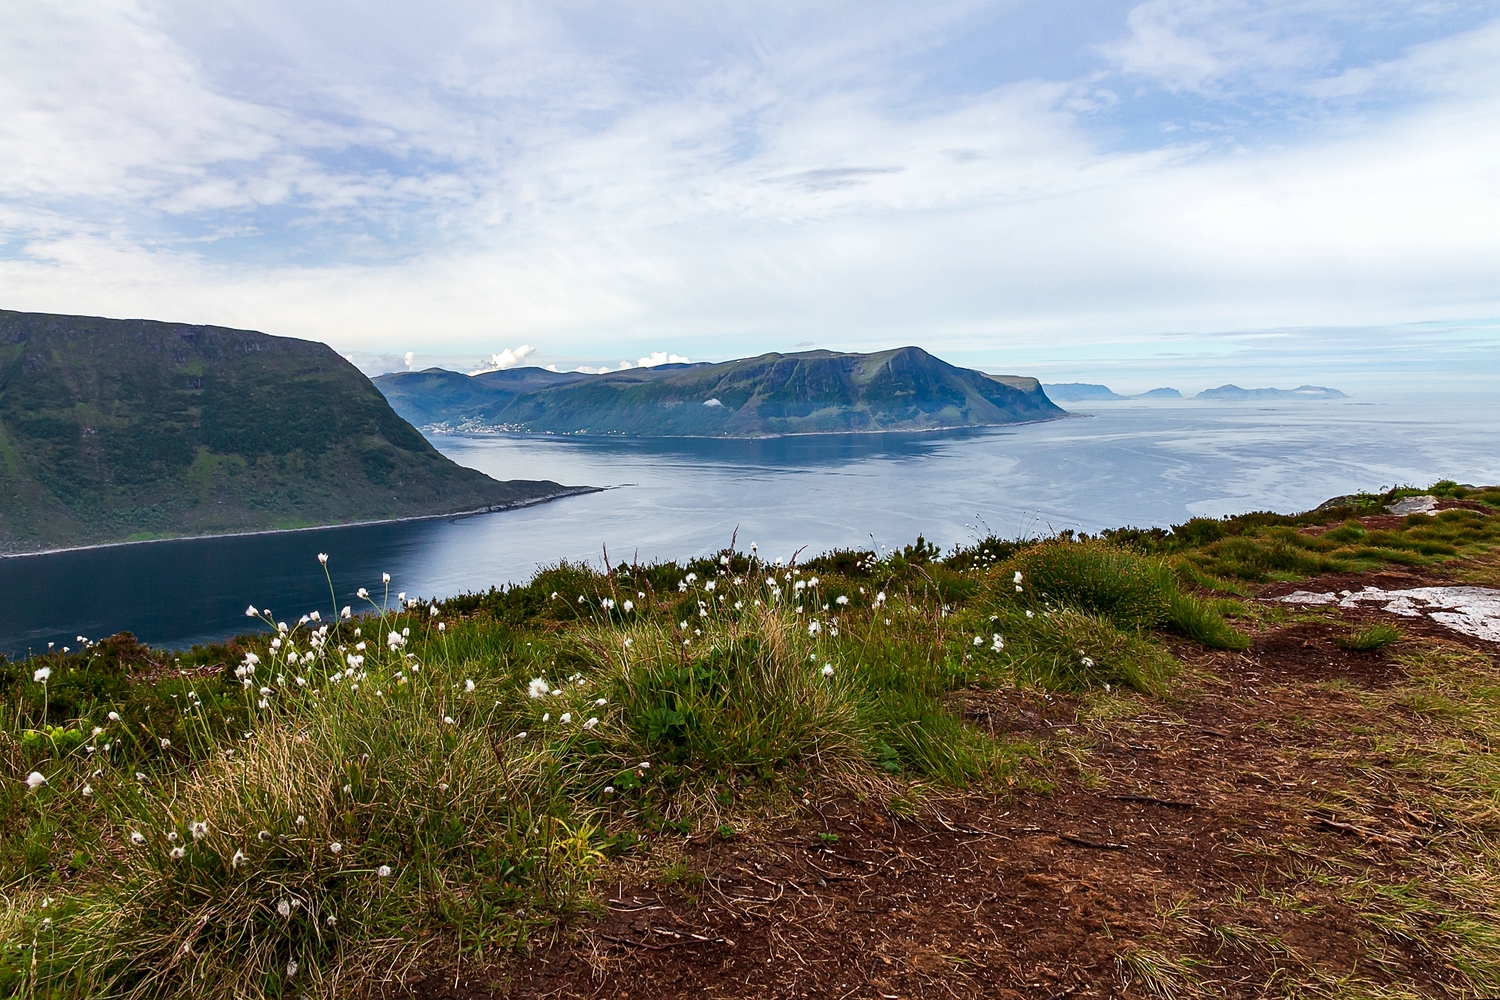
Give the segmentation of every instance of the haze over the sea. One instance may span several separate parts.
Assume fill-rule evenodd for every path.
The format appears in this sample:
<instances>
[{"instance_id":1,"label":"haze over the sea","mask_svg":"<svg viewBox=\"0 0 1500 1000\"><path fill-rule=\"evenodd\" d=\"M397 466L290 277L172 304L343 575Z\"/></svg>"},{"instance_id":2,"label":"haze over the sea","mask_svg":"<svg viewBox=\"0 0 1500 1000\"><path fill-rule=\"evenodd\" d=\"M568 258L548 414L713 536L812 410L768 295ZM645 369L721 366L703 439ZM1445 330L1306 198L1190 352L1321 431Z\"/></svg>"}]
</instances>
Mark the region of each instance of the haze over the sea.
<instances>
[{"instance_id":1,"label":"haze over the sea","mask_svg":"<svg viewBox=\"0 0 1500 1000\"><path fill-rule=\"evenodd\" d=\"M218 323L326 341L374 370L431 364L619 365L659 353L711 360L810 346L862 351L915 343L955 363L1140 391L1158 385L1329 383L1351 391L1489 387L1500 367L1500 14L1492 2L1199 0L757 4L362 3L278 0L224 5L142 0L63 6L41 0L9 0L0 18L0 304L9 308Z\"/></svg>"}]
</instances>

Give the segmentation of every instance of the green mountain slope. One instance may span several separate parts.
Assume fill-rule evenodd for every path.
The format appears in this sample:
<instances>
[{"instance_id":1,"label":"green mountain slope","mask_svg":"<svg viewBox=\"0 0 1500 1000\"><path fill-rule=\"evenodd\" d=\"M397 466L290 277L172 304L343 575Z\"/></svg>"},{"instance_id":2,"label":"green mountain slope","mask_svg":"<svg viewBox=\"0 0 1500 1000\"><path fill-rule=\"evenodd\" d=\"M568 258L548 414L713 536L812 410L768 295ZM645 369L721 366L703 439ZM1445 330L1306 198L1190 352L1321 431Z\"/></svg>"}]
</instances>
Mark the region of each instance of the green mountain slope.
<instances>
[{"instance_id":1,"label":"green mountain slope","mask_svg":"<svg viewBox=\"0 0 1500 1000\"><path fill-rule=\"evenodd\" d=\"M1063 416L1034 379L992 375L952 366L915 347L869 354L844 354L822 351L785 355L775 353L726 363L665 366L574 378L569 382L515 393L508 401L472 385L473 396L459 390L461 383L443 382L455 405L437 405L433 395L419 393L416 379L432 373L402 373L375 380L401 413L426 425L444 425L452 429L501 429L558 434L749 437L803 433L914 430L1009 424Z\"/></svg>"},{"instance_id":2,"label":"green mountain slope","mask_svg":"<svg viewBox=\"0 0 1500 1000\"><path fill-rule=\"evenodd\" d=\"M459 512L526 502L567 492L551 482L500 482L449 461L397 415L368 379L324 344L216 327L0 311L0 553L135 539L295 527Z\"/></svg>"}]
</instances>

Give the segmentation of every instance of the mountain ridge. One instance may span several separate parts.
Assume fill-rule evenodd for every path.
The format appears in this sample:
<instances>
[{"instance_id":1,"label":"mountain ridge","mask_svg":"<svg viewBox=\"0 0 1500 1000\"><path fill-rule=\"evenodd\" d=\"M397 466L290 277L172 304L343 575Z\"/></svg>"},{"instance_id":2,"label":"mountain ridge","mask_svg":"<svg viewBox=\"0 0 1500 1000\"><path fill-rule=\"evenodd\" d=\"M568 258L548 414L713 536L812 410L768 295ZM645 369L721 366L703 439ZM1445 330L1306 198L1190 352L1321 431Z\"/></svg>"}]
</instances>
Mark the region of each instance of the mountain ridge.
<instances>
[{"instance_id":1,"label":"mountain ridge","mask_svg":"<svg viewBox=\"0 0 1500 1000\"><path fill-rule=\"evenodd\" d=\"M1038 380L1022 376L996 375L955 367L913 346L868 354L812 351L789 354L772 353L720 363L632 369L596 375L516 368L510 387L551 379L552 383L513 393L471 381L487 377L426 372L385 374L374 380L398 412L436 431L514 431L531 433L679 437L749 437L992 426L1056 418L1066 414L1046 396Z\"/></svg>"},{"instance_id":2,"label":"mountain ridge","mask_svg":"<svg viewBox=\"0 0 1500 1000\"><path fill-rule=\"evenodd\" d=\"M149 539L275 530L462 513L525 503L573 491L552 482L501 482L448 460L389 406L384 397L354 366L323 344L226 327L0 310L0 553L11 554Z\"/></svg>"}]
</instances>

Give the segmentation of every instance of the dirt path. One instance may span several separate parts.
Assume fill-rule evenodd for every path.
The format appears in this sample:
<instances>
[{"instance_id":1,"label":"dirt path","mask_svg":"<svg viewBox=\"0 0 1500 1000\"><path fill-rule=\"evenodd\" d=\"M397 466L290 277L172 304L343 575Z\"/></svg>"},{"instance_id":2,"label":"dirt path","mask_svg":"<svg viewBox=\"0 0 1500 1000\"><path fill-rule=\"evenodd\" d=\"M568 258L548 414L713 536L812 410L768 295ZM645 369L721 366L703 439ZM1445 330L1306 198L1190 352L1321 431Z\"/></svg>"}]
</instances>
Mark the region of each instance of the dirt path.
<instances>
[{"instance_id":1,"label":"dirt path","mask_svg":"<svg viewBox=\"0 0 1500 1000\"><path fill-rule=\"evenodd\" d=\"M963 710L974 725L1043 742L1059 763L1056 789L936 802L913 818L896 817L880 804L842 798L812 802L795 825L755 839L694 838L685 848L692 877L670 885L624 885L601 921L578 925L528 958L500 967L448 969L417 985L421 997L760 998L1282 996L1294 981L1343 997L1343 980L1406 988L1405 996L1466 996L1456 970L1420 938L1385 931L1350 886L1400 884L1445 823L1428 810L1410 772L1393 765L1388 735L1424 727L1420 714L1394 712L1377 694L1408 678L1391 651L1350 652L1336 642L1348 629L1328 622L1300 621L1264 631L1246 654L1207 654L1183 647L1190 677L1173 701L1117 697L1106 712L1062 698L975 690L963 693Z\"/></svg>"}]
</instances>

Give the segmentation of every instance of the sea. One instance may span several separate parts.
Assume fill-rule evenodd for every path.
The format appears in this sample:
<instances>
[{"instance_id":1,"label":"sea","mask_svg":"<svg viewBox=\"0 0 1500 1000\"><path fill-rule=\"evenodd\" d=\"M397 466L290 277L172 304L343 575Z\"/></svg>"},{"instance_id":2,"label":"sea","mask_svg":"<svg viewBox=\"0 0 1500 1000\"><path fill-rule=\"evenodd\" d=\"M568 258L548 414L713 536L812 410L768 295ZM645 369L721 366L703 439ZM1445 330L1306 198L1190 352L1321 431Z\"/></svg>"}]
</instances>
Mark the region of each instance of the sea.
<instances>
[{"instance_id":1,"label":"sea","mask_svg":"<svg viewBox=\"0 0 1500 1000\"><path fill-rule=\"evenodd\" d=\"M753 544L764 558L802 558L836 548L887 551L923 538L946 549L990 535L1011 538L1124 526L1169 526L1191 518L1264 510L1297 513L1336 495L1449 478L1474 484L1500 482L1500 410L1493 397L1393 397L1379 399L1230 403L1184 400L1071 403L1065 419L1001 428L944 432L799 436L764 440L634 439L524 435L433 436L433 443L453 460L499 478L546 479L603 490L536 506L482 515L217 538L138 543L0 559L0 652L16 658L125 631L154 646L178 649L243 633L256 624L244 616L248 604L285 619L348 604L369 609L354 596L364 586L376 600L443 597L524 582L540 568L564 560L594 564L683 559Z\"/></svg>"}]
</instances>

